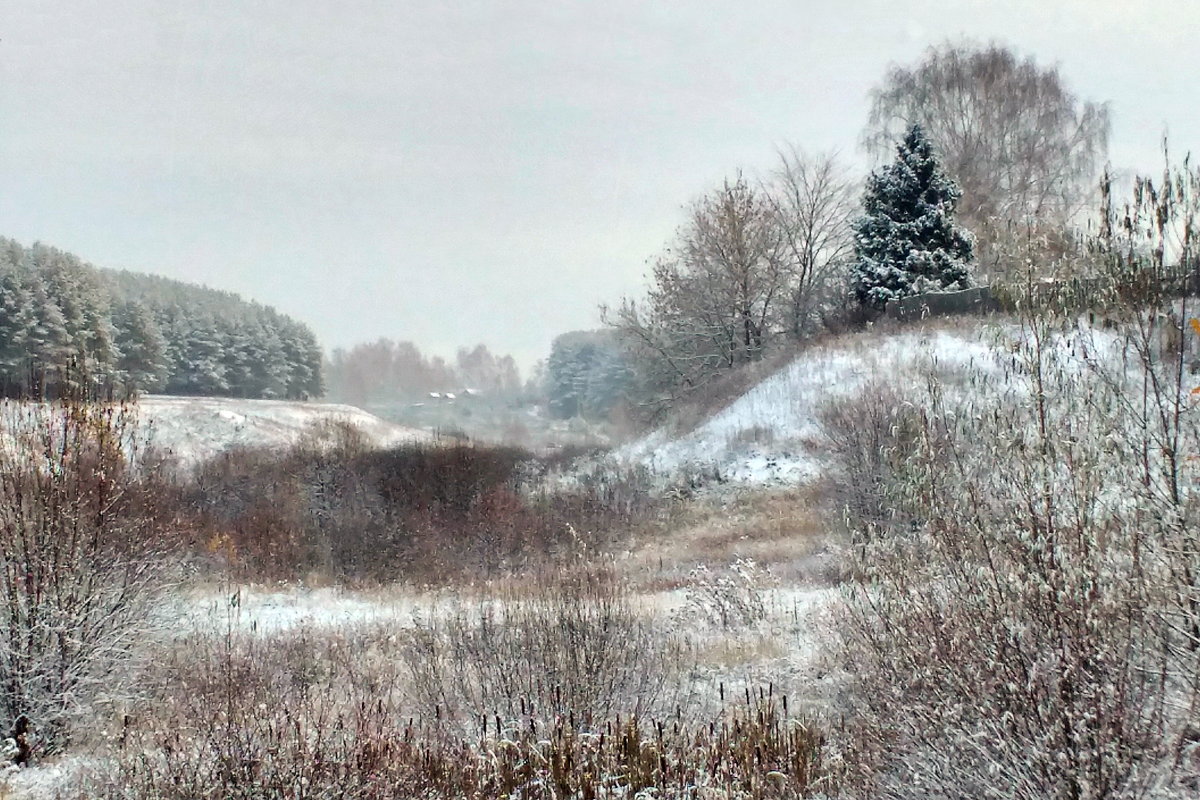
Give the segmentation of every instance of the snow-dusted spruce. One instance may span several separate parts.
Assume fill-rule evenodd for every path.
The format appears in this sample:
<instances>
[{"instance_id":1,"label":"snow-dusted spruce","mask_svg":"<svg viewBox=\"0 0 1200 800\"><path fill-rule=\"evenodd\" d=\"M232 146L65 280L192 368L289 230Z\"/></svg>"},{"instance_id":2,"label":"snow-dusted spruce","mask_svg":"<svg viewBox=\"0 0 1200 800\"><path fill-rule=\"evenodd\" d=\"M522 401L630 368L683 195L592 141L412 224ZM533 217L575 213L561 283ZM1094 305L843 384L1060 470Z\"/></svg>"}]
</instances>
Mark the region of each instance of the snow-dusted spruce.
<instances>
[{"instance_id":1,"label":"snow-dusted spruce","mask_svg":"<svg viewBox=\"0 0 1200 800\"><path fill-rule=\"evenodd\" d=\"M881 310L894 299L931 290L956 290L967 286L969 264L973 254L973 235L952 221L955 207L961 195L958 185L943 171L928 139L919 125L913 124L898 147L895 162L869 175L863 199L864 214L854 222L855 260L852 272L852 286L858 300L863 306Z\"/></svg>"}]
</instances>

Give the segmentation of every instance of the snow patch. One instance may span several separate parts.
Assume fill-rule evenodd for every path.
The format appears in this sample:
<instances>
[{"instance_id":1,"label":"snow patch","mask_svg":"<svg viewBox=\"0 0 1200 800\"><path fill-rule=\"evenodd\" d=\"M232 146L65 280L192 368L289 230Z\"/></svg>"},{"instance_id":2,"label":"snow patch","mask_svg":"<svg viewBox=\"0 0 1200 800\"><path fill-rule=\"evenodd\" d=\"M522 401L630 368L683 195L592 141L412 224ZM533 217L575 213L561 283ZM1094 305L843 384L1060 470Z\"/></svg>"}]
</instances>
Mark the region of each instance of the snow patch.
<instances>
[{"instance_id":1,"label":"snow patch","mask_svg":"<svg viewBox=\"0 0 1200 800\"><path fill-rule=\"evenodd\" d=\"M908 332L886 337L848 338L834 344L807 349L789 365L768 378L690 432L678 437L665 427L617 450L613 456L623 465L644 465L661 476L675 478L688 472L716 474L724 481L752 486L795 485L818 476L825 462L819 450L819 412L824 403L851 396L873 377L894 381L902 388L920 379L923 367L936 364L940 368L988 367L994 363L993 346L983 329L971 332L927 331Z\"/></svg>"},{"instance_id":2,"label":"snow patch","mask_svg":"<svg viewBox=\"0 0 1200 800\"><path fill-rule=\"evenodd\" d=\"M419 608L419 598L403 596L380 598L362 595L335 588L309 589L290 587L274 590L242 586L223 592L206 594L185 605L182 615L185 629L219 631L231 628L265 635L297 628L345 628L388 621L403 626L410 625L415 611Z\"/></svg>"},{"instance_id":3,"label":"snow patch","mask_svg":"<svg viewBox=\"0 0 1200 800\"><path fill-rule=\"evenodd\" d=\"M138 402L138 416L151 445L173 456L186 466L194 465L229 450L241 447L286 447L294 444L317 424L344 422L356 427L373 446L390 447L406 443L433 440L427 432L387 422L355 406L294 401L256 400L200 397L144 396Z\"/></svg>"}]
</instances>

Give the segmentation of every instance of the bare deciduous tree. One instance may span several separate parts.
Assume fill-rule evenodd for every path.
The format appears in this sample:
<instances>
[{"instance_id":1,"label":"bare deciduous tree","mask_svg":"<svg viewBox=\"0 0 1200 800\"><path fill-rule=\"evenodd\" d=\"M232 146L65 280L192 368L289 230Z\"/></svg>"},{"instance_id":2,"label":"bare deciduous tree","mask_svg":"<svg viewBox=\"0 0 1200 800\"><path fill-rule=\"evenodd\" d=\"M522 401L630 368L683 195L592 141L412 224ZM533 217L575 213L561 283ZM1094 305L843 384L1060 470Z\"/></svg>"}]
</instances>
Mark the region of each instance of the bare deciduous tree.
<instances>
[{"instance_id":1,"label":"bare deciduous tree","mask_svg":"<svg viewBox=\"0 0 1200 800\"><path fill-rule=\"evenodd\" d=\"M701 199L695 206L672 267L684 281L692 286L691 301L699 319L706 321L715 352L726 365L731 366L760 358L785 275L779 252L779 239L768 199L740 176L733 182L726 182L719 191Z\"/></svg>"},{"instance_id":2,"label":"bare deciduous tree","mask_svg":"<svg viewBox=\"0 0 1200 800\"><path fill-rule=\"evenodd\" d=\"M874 154L889 154L898 136L912 123L921 123L938 150L950 175L960 184L964 195L958 210L981 244L981 267L996 270L992 245L1013 227L1061 229L1086 203L1106 151L1110 125L1106 105L1081 100L1066 87L1057 67L1043 68L1031 58L1021 59L1008 48L994 44L983 47L947 43L929 50L922 62L912 66L893 66L874 93L870 118L863 141Z\"/></svg>"},{"instance_id":3,"label":"bare deciduous tree","mask_svg":"<svg viewBox=\"0 0 1200 800\"><path fill-rule=\"evenodd\" d=\"M851 250L848 221L853 209L853 187L832 155L808 156L792 147L780 154L780 164L767 180L753 184L740 175L694 203L674 245L654 262L645 301L625 300L617 309L605 310L605 320L623 333L636 351L644 385L654 397L667 400L703 385L717 374L757 360L786 336L801 339L812 334L838 267Z\"/></svg>"},{"instance_id":4,"label":"bare deciduous tree","mask_svg":"<svg viewBox=\"0 0 1200 800\"><path fill-rule=\"evenodd\" d=\"M799 340L811 333L827 288L835 282L835 273L842 269L853 250L850 222L855 210L854 186L832 154L807 155L793 146L779 153L779 164L768 185L768 199L772 206L779 230L781 255L788 275L786 321L788 332Z\"/></svg>"},{"instance_id":5,"label":"bare deciduous tree","mask_svg":"<svg viewBox=\"0 0 1200 800\"><path fill-rule=\"evenodd\" d=\"M790 275L781 256L781 239L774 209L766 194L739 176L693 204L688 221L678 233L676 246L667 250L652 266L651 285L643 304L628 300L612 313L605 311L606 321L623 331L641 353L652 375L651 382L661 387L696 387L716 373L760 358L777 326L776 311Z\"/></svg>"}]
</instances>

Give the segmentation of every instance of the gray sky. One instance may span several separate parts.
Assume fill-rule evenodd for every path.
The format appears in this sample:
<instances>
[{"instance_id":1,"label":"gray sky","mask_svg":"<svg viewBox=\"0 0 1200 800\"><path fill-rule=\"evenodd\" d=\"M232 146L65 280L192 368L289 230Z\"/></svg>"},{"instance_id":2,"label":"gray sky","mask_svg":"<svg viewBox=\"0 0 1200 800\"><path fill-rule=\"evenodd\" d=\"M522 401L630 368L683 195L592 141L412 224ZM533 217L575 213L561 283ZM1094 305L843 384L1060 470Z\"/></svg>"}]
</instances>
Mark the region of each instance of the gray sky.
<instances>
[{"instance_id":1,"label":"gray sky","mask_svg":"<svg viewBox=\"0 0 1200 800\"><path fill-rule=\"evenodd\" d=\"M867 95L891 62L916 60L928 45L952 36L999 40L1061 68L1070 86L1083 97L1110 101L1115 127L1110 157L1116 167L1157 168L1158 138L1169 128L1174 149L1200 148L1200 106L1196 102L1200 2L1155 0L866 0L767 2L457 2L269 0L68 0L0 1L0 235L66 248L99 265L150 271L241 293L309 322L329 348L388 335L443 354L480 341L527 364L545 355L554 334L598 323L596 305L639 290L648 259L661 249L682 219L681 206L737 169L764 170L784 142L862 160L855 144L867 113Z\"/></svg>"}]
</instances>

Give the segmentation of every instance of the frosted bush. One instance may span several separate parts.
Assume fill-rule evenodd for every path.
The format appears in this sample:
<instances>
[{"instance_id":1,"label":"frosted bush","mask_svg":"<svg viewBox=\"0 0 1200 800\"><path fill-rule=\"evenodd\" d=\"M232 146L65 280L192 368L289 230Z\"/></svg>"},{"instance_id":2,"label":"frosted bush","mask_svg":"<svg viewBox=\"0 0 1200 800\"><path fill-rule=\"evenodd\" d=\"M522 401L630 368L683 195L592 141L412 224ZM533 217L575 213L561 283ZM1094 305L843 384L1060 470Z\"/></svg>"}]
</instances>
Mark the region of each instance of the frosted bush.
<instances>
[{"instance_id":1,"label":"frosted bush","mask_svg":"<svg viewBox=\"0 0 1200 800\"><path fill-rule=\"evenodd\" d=\"M774 578L767 569L757 564L754 560L739 558L726 569L718 572L703 564L690 571L687 593L687 608L695 615L723 629L752 625L765 620L767 616L766 592L774 583Z\"/></svg>"},{"instance_id":2,"label":"frosted bush","mask_svg":"<svg viewBox=\"0 0 1200 800\"><path fill-rule=\"evenodd\" d=\"M1161 317L1147 314L1130 318L1118 348L1097 333L1032 320L1018 338L997 349L1008 365L999 381L981 374L968 393L949 393L935 381L908 401L920 406L919 425L892 474L888 499L906 510L909 524L856 539L838 622L841 661L848 666L858 754L874 796L904 798L1106 798L1143 796L1154 787L1165 796L1183 796L1200 774L1188 747L1200 701L1200 565L1196 532L1200 527L1193 457L1200 449L1197 412L1190 407L1182 362L1164 358L1159 346Z\"/></svg>"}]
</instances>

